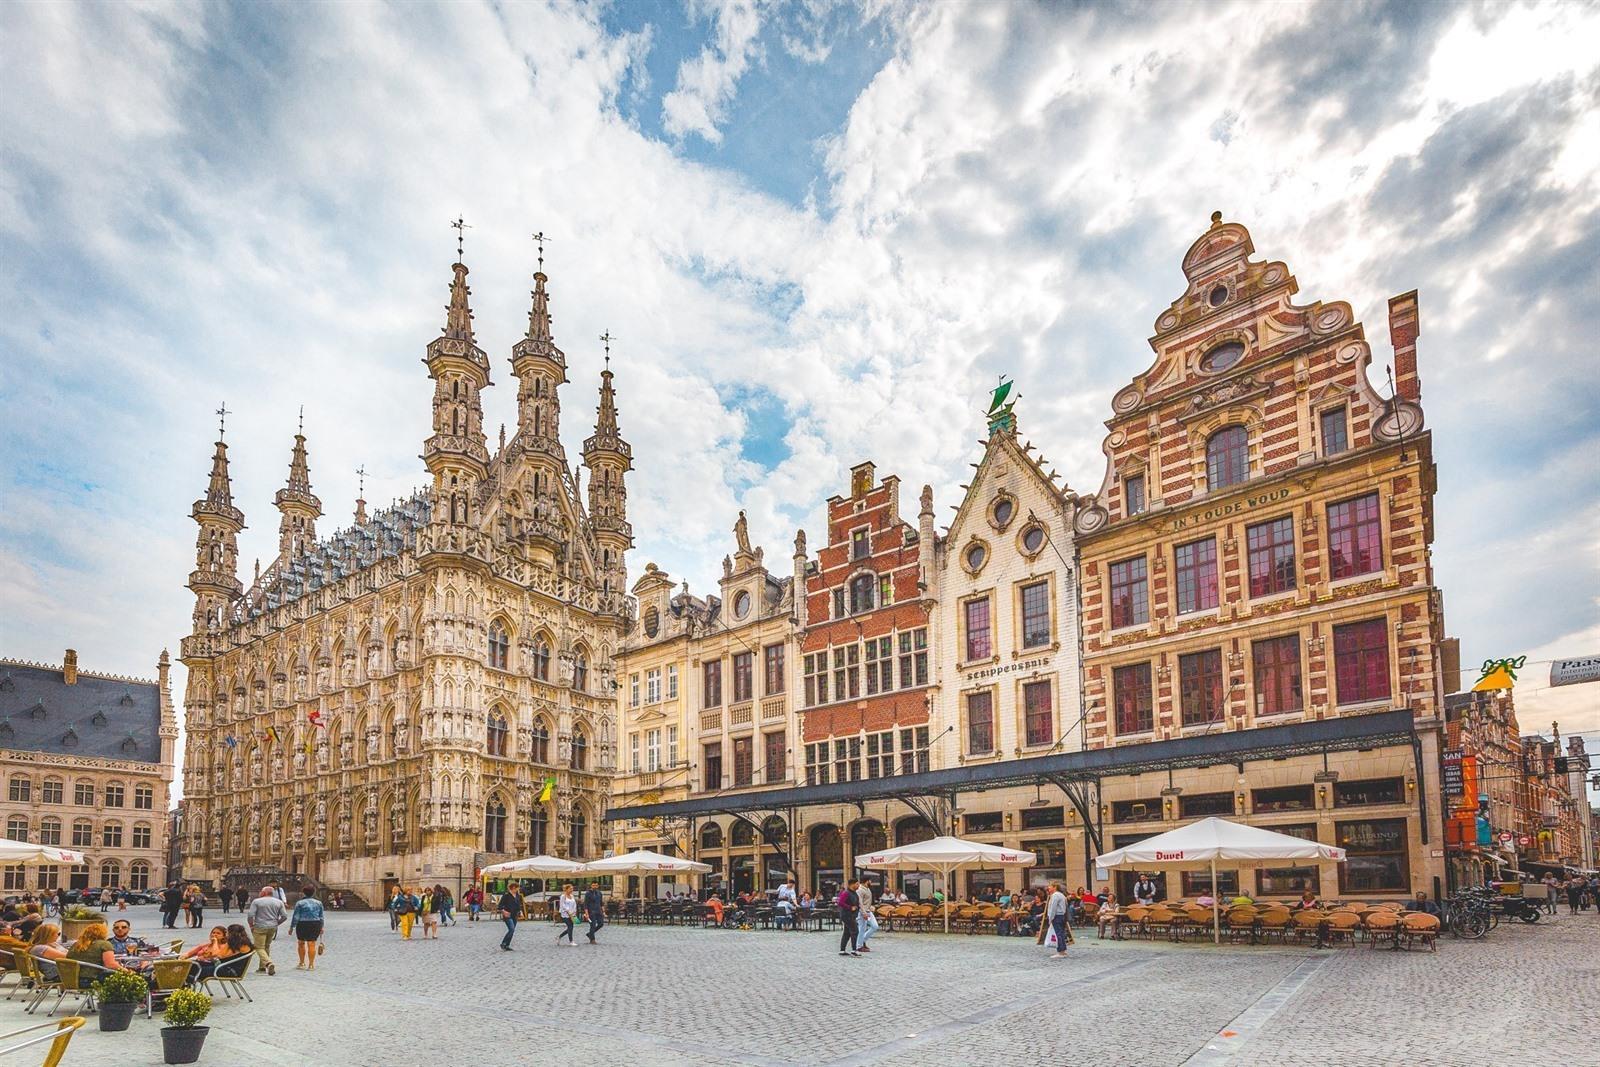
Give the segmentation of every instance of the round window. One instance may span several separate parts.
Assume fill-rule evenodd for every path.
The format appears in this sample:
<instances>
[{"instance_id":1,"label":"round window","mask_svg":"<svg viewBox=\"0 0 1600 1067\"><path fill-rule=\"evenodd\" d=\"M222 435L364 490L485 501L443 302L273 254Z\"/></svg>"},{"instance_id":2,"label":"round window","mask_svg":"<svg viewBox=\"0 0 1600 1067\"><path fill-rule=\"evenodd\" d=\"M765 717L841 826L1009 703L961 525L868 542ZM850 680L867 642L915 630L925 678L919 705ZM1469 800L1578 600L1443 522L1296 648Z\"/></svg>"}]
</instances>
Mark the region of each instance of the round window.
<instances>
[{"instance_id":1,"label":"round window","mask_svg":"<svg viewBox=\"0 0 1600 1067\"><path fill-rule=\"evenodd\" d=\"M986 559L987 551L984 545L975 542L966 550L965 558L968 569L974 571L980 570Z\"/></svg>"},{"instance_id":2,"label":"round window","mask_svg":"<svg viewBox=\"0 0 1600 1067\"><path fill-rule=\"evenodd\" d=\"M652 638L656 636L659 630L659 616L658 612L655 608L651 608L646 611L644 618L644 630L647 636Z\"/></svg>"},{"instance_id":3,"label":"round window","mask_svg":"<svg viewBox=\"0 0 1600 1067\"><path fill-rule=\"evenodd\" d=\"M1015 513L1015 504L1009 497L999 497L993 505L992 516L994 523L997 527L1003 528L1009 524Z\"/></svg>"},{"instance_id":4,"label":"round window","mask_svg":"<svg viewBox=\"0 0 1600 1067\"><path fill-rule=\"evenodd\" d=\"M1025 551L1030 554L1036 554L1044 547L1046 535L1042 526L1031 526L1023 532L1021 540L1022 545Z\"/></svg>"},{"instance_id":5,"label":"round window","mask_svg":"<svg viewBox=\"0 0 1600 1067\"><path fill-rule=\"evenodd\" d=\"M1208 295L1208 302L1210 306L1214 308L1219 306L1227 300L1228 292L1226 286L1219 284L1212 289Z\"/></svg>"},{"instance_id":6,"label":"round window","mask_svg":"<svg viewBox=\"0 0 1600 1067\"><path fill-rule=\"evenodd\" d=\"M737 619L743 619L748 615L750 608L751 598L748 591L742 591L737 593L734 599L733 606L734 614Z\"/></svg>"},{"instance_id":7,"label":"round window","mask_svg":"<svg viewBox=\"0 0 1600 1067\"><path fill-rule=\"evenodd\" d=\"M1200 366L1203 371L1214 373L1224 371L1234 366L1244 357L1245 349L1242 342L1230 341L1219 345L1209 351L1201 360Z\"/></svg>"}]
</instances>

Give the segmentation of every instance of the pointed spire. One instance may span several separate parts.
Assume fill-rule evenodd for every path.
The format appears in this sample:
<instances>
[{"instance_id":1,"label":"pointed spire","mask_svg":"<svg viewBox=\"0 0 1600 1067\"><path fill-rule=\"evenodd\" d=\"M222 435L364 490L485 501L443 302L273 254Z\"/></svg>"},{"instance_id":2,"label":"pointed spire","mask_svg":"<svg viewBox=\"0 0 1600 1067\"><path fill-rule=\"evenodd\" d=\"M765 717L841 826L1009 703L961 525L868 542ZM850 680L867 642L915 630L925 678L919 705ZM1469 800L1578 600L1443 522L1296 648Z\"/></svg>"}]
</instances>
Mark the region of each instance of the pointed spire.
<instances>
[{"instance_id":1,"label":"pointed spire","mask_svg":"<svg viewBox=\"0 0 1600 1067\"><path fill-rule=\"evenodd\" d=\"M529 340L548 342L553 341L553 336L546 287L547 277L541 269L534 274L534 288L532 292L532 303L529 315L529 324L526 336Z\"/></svg>"},{"instance_id":2,"label":"pointed spire","mask_svg":"<svg viewBox=\"0 0 1600 1067\"><path fill-rule=\"evenodd\" d=\"M466 282L468 268L462 263L458 261L452 265L453 277L450 293L450 302L447 306L447 317L443 336L472 343L473 339L472 326L472 314L469 304L470 289Z\"/></svg>"},{"instance_id":3,"label":"pointed spire","mask_svg":"<svg viewBox=\"0 0 1600 1067\"><path fill-rule=\"evenodd\" d=\"M231 484L227 454L227 447L219 428L219 436L215 444L212 467L206 495L203 502L219 509L232 509Z\"/></svg>"},{"instance_id":4,"label":"pointed spire","mask_svg":"<svg viewBox=\"0 0 1600 1067\"><path fill-rule=\"evenodd\" d=\"M308 460L305 445L306 439L303 433L303 421L301 431L295 434L287 486L288 490L309 493L311 489L309 478Z\"/></svg>"}]
</instances>

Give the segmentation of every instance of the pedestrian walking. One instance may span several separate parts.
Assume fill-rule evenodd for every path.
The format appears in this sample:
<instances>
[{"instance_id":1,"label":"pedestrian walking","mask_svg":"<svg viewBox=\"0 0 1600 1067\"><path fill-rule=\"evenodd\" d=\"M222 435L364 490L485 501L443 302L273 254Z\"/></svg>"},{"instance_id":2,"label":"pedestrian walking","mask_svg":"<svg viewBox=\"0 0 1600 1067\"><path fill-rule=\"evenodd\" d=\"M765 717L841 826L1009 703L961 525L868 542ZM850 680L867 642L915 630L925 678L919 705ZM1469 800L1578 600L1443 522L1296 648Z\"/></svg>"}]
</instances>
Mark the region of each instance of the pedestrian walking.
<instances>
[{"instance_id":1,"label":"pedestrian walking","mask_svg":"<svg viewBox=\"0 0 1600 1067\"><path fill-rule=\"evenodd\" d=\"M839 952L841 956L859 957L860 953L855 947L858 934L857 921L859 898L853 887L855 883L847 881L840 890L836 898L836 902L841 918L842 929Z\"/></svg>"},{"instance_id":2,"label":"pedestrian walking","mask_svg":"<svg viewBox=\"0 0 1600 1067\"><path fill-rule=\"evenodd\" d=\"M276 897L271 886L265 886L245 910L245 917L250 929L256 952L258 974L264 970L268 975L276 975L275 966L271 957L271 947L279 927L289 918L282 903Z\"/></svg>"},{"instance_id":3,"label":"pedestrian walking","mask_svg":"<svg viewBox=\"0 0 1600 1067\"><path fill-rule=\"evenodd\" d=\"M220 896L222 907L224 914L230 913L231 892L225 885L220 892Z\"/></svg>"},{"instance_id":4,"label":"pedestrian walking","mask_svg":"<svg viewBox=\"0 0 1600 1067\"><path fill-rule=\"evenodd\" d=\"M402 887L399 891L395 904L395 911L402 940L410 941L420 901L407 889Z\"/></svg>"},{"instance_id":5,"label":"pedestrian walking","mask_svg":"<svg viewBox=\"0 0 1600 1067\"><path fill-rule=\"evenodd\" d=\"M314 887L308 884L302 887L302 897L295 904L291 914L291 929L296 939L297 951L297 969L313 970L318 956L322 950L321 945L325 919L323 904L316 898Z\"/></svg>"},{"instance_id":6,"label":"pedestrian walking","mask_svg":"<svg viewBox=\"0 0 1600 1067\"><path fill-rule=\"evenodd\" d=\"M423 939L437 939L440 919L440 909L441 903L437 886L430 888L425 888L419 898L418 913L421 919L423 931Z\"/></svg>"},{"instance_id":7,"label":"pedestrian walking","mask_svg":"<svg viewBox=\"0 0 1600 1067\"><path fill-rule=\"evenodd\" d=\"M558 902L558 916L563 929L558 933L557 940L558 946L562 944L562 938L565 937L567 947L575 946L574 935L574 924L578 909L578 904L573 892L573 886L568 883L563 885L563 890Z\"/></svg>"},{"instance_id":8,"label":"pedestrian walking","mask_svg":"<svg viewBox=\"0 0 1600 1067\"><path fill-rule=\"evenodd\" d=\"M441 925L452 926L457 925L454 916L454 908L455 902L450 890L442 885L436 884L434 890L437 902Z\"/></svg>"},{"instance_id":9,"label":"pedestrian walking","mask_svg":"<svg viewBox=\"0 0 1600 1067\"><path fill-rule=\"evenodd\" d=\"M858 932L856 947L857 951L862 953L871 952L866 941L880 929L873 910L874 897L869 884L864 879L857 884L858 910L857 926Z\"/></svg>"},{"instance_id":10,"label":"pedestrian walking","mask_svg":"<svg viewBox=\"0 0 1600 1067\"><path fill-rule=\"evenodd\" d=\"M1569 907L1569 914L1576 915L1581 909L1585 887L1585 883L1581 877L1574 875L1565 882L1565 891Z\"/></svg>"},{"instance_id":11,"label":"pedestrian walking","mask_svg":"<svg viewBox=\"0 0 1600 1067\"><path fill-rule=\"evenodd\" d=\"M163 892L162 897L162 904L163 928L175 929L177 916L182 908L183 892L176 882L169 884Z\"/></svg>"},{"instance_id":12,"label":"pedestrian walking","mask_svg":"<svg viewBox=\"0 0 1600 1067\"><path fill-rule=\"evenodd\" d=\"M198 928L202 925L205 900L203 890L197 885L190 885L187 896L187 906L190 921L188 925L193 928Z\"/></svg>"},{"instance_id":13,"label":"pedestrian walking","mask_svg":"<svg viewBox=\"0 0 1600 1067\"><path fill-rule=\"evenodd\" d=\"M506 932L500 944L500 948L505 951L512 951L512 942L523 908L523 900L518 882L510 882L498 902L498 909L506 928Z\"/></svg>"},{"instance_id":14,"label":"pedestrian walking","mask_svg":"<svg viewBox=\"0 0 1600 1067\"><path fill-rule=\"evenodd\" d=\"M465 893L463 899L468 906L469 914L469 922L478 922L483 903L484 895L482 888L476 885Z\"/></svg>"},{"instance_id":15,"label":"pedestrian walking","mask_svg":"<svg viewBox=\"0 0 1600 1067\"><path fill-rule=\"evenodd\" d=\"M596 935L605 924L604 913L604 900L597 881L592 881L583 898L583 910L588 923L587 940L590 945L597 944Z\"/></svg>"},{"instance_id":16,"label":"pedestrian walking","mask_svg":"<svg viewBox=\"0 0 1600 1067\"><path fill-rule=\"evenodd\" d=\"M1050 894L1046 906L1046 918L1055 941L1055 952L1050 958L1058 959L1067 957L1066 949L1071 936L1067 927L1067 900L1059 883L1051 883Z\"/></svg>"},{"instance_id":17,"label":"pedestrian walking","mask_svg":"<svg viewBox=\"0 0 1600 1067\"><path fill-rule=\"evenodd\" d=\"M241 885L235 891L235 901L237 908L241 913L246 909L249 899L249 894L247 889Z\"/></svg>"}]
</instances>

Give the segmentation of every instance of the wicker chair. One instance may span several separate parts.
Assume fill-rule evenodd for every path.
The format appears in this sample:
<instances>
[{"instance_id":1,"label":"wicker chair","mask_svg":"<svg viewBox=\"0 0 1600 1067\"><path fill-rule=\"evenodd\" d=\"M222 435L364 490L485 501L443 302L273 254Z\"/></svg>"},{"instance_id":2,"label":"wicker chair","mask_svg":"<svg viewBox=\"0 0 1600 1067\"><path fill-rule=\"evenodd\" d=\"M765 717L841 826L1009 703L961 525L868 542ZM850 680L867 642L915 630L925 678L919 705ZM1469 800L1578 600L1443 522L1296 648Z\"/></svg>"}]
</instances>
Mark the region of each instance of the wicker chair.
<instances>
[{"instance_id":1,"label":"wicker chair","mask_svg":"<svg viewBox=\"0 0 1600 1067\"><path fill-rule=\"evenodd\" d=\"M1363 923L1370 947L1375 948L1381 943L1395 944L1399 932L1400 916L1389 909L1375 908L1363 916Z\"/></svg>"},{"instance_id":2,"label":"wicker chair","mask_svg":"<svg viewBox=\"0 0 1600 1067\"><path fill-rule=\"evenodd\" d=\"M1325 935L1328 942L1333 943L1343 942L1347 944L1353 944L1357 933L1362 928L1362 915L1352 911L1338 910L1329 915L1327 920L1328 924Z\"/></svg>"},{"instance_id":3,"label":"wicker chair","mask_svg":"<svg viewBox=\"0 0 1600 1067\"><path fill-rule=\"evenodd\" d=\"M1247 906L1232 907L1223 914L1224 928L1229 939L1234 942L1254 936L1256 919L1258 914L1255 908Z\"/></svg>"},{"instance_id":4,"label":"wicker chair","mask_svg":"<svg viewBox=\"0 0 1600 1067\"><path fill-rule=\"evenodd\" d=\"M1323 922L1326 918L1326 913L1312 908L1294 913L1291 924L1291 928L1297 942L1303 943L1309 939L1317 939Z\"/></svg>"},{"instance_id":5,"label":"wicker chair","mask_svg":"<svg viewBox=\"0 0 1600 1067\"><path fill-rule=\"evenodd\" d=\"M974 913L969 922L969 933L977 933L981 928L992 934L1003 911L998 905L986 903L975 908Z\"/></svg>"},{"instance_id":6,"label":"wicker chair","mask_svg":"<svg viewBox=\"0 0 1600 1067\"><path fill-rule=\"evenodd\" d=\"M1171 908L1161 903L1150 908L1141 926L1141 930L1148 936L1152 938L1158 933L1171 937L1175 921L1180 918Z\"/></svg>"},{"instance_id":7,"label":"wicker chair","mask_svg":"<svg viewBox=\"0 0 1600 1067\"><path fill-rule=\"evenodd\" d=\"M1406 913L1401 919L1398 934L1406 948L1419 941L1432 951L1436 951L1437 937L1442 924L1439 917L1422 912Z\"/></svg>"},{"instance_id":8,"label":"wicker chair","mask_svg":"<svg viewBox=\"0 0 1600 1067\"><path fill-rule=\"evenodd\" d=\"M1147 923L1152 910L1152 906L1142 905L1134 905L1125 909L1118 931L1118 936L1126 936L1130 933L1136 937L1145 936Z\"/></svg>"}]
</instances>

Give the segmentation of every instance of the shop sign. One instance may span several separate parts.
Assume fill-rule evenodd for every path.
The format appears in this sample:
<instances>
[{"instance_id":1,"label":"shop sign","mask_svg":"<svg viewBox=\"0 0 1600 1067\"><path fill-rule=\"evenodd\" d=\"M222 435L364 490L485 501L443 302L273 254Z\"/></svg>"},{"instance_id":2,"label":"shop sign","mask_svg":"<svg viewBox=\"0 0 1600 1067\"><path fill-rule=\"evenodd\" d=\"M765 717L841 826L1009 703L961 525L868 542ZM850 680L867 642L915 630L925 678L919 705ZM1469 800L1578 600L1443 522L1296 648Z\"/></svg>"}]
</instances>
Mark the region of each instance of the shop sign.
<instances>
[{"instance_id":1,"label":"shop sign","mask_svg":"<svg viewBox=\"0 0 1600 1067\"><path fill-rule=\"evenodd\" d=\"M1464 792L1464 784L1462 764L1463 752L1458 749L1444 750L1443 759L1442 779L1444 795L1448 797L1462 796Z\"/></svg>"},{"instance_id":2,"label":"shop sign","mask_svg":"<svg viewBox=\"0 0 1600 1067\"><path fill-rule=\"evenodd\" d=\"M1553 687L1558 686L1600 681L1600 655L1570 659L1556 660L1552 663L1549 685Z\"/></svg>"},{"instance_id":3,"label":"shop sign","mask_svg":"<svg viewBox=\"0 0 1600 1067\"><path fill-rule=\"evenodd\" d=\"M1285 486L1209 508L1202 512L1186 516L1177 517L1172 520L1171 529L1177 530L1198 525L1277 503L1286 499L1291 495L1292 490Z\"/></svg>"},{"instance_id":4,"label":"shop sign","mask_svg":"<svg viewBox=\"0 0 1600 1067\"><path fill-rule=\"evenodd\" d=\"M970 681L988 678L1006 674L1030 670L1037 670L1049 667L1053 659L1049 656L1015 661L1009 664L1002 664L973 671L966 675L966 679Z\"/></svg>"}]
</instances>

